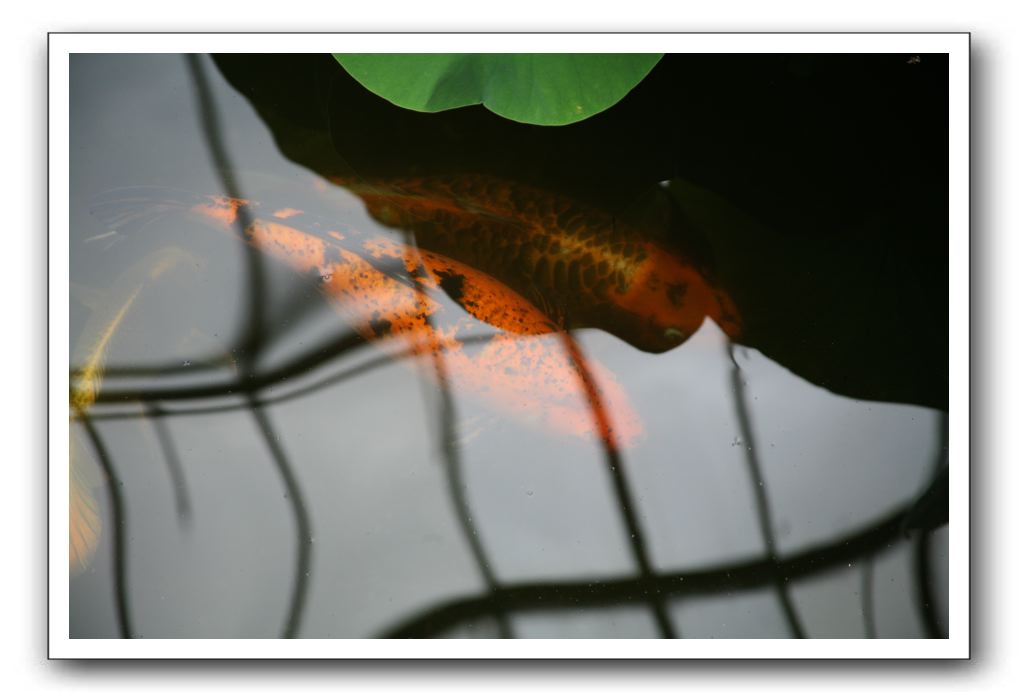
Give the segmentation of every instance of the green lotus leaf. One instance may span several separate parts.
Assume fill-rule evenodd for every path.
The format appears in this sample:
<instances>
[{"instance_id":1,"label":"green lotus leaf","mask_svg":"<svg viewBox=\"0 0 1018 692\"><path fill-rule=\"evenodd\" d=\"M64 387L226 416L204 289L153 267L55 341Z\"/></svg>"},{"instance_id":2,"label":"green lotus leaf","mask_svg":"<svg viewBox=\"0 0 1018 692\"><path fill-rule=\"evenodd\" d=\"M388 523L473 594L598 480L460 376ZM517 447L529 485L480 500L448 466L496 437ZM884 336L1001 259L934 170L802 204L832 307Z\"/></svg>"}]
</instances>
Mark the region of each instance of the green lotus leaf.
<instances>
[{"instance_id":1,"label":"green lotus leaf","mask_svg":"<svg viewBox=\"0 0 1018 692\"><path fill-rule=\"evenodd\" d=\"M619 101L645 77L661 58L662 54L335 54L334 58L365 88L399 106L416 111L436 112L480 103L502 117L524 123L542 125L565 125L580 121L607 109Z\"/></svg>"}]
</instances>

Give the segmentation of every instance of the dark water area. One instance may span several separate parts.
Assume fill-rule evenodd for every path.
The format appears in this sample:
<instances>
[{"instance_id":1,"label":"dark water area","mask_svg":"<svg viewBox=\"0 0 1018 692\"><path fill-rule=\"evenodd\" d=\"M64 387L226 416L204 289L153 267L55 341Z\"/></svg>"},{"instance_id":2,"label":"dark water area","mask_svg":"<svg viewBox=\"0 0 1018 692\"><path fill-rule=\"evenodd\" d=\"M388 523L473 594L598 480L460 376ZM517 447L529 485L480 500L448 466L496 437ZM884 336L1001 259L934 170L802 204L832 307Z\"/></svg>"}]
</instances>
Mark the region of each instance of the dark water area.
<instances>
[{"instance_id":1,"label":"dark water area","mask_svg":"<svg viewBox=\"0 0 1018 692\"><path fill-rule=\"evenodd\" d=\"M946 498L947 338L947 65L940 56L669 55L616 107L572 126L538 127L505 121L477 106L431 115L402 110L362 88L328 55L73 55L71 61L71 371L100 372L72 420L72 486L85 519L80 557L72 557L71 636L96 637L937 637L948 633Z\"/></svg>"}]
</instances>

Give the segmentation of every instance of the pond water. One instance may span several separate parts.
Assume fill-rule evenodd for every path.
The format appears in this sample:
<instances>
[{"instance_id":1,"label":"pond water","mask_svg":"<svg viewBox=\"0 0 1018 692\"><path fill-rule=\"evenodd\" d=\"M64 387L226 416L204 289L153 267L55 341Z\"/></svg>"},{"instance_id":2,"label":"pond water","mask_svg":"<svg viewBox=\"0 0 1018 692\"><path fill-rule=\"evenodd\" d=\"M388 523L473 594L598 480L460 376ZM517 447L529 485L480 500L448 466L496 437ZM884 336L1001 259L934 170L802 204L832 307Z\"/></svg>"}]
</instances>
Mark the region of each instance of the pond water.
<instances>
[{"instance_id":1,"label":"pond water","mask_svg":"<svg viewBox=\"0 0 1018 692\"><path fill-rule=\"evenodd\" d=\"M100 355L102 372L92 398L72 417L72 467L86 520L79 556L73 557L70 599L71 637L936 637L947 632L947 527L902 531L902 521L946 461L946 341L911 328L910 318L935 333L947 301L915 299L931 281L940 290L940 244L947 248L935 167L912 159L913 174L898 178L847 145L791 122L766 147L752 138L803 103L768 104L760 113L732 112L739 83L721 89L711 70L744 75L754 90L796 93L816 111L841 107L823 80L845 79L845 61L691 57L703 77L684 91L667 87L684 66L671 57L613 113L564 129L502 123L476 107L443 115L406 114L361 89L327 56L73 55L71 60L71 331L72 373ZM860 82L876 69L915 81L935 105L941 94L936 61L925 60L920 73L901 56L859 57ZM683 260L661 263L659 293L617 289L611 266L624 270L648 251ZM942 240L898 263L912 224L896 236L886 231L904 217ZM872 144L878 152L902 125L892 103L874 117L893 124ZM574 277L554 256L584 238ZM792 188L782 226L766 191ZM912 156L940 125L916 126L916 148L888 156ZM873 169L850 190L847 179ZM774 169L751 184L749 172Z\"/></svg>"}]
</instances>

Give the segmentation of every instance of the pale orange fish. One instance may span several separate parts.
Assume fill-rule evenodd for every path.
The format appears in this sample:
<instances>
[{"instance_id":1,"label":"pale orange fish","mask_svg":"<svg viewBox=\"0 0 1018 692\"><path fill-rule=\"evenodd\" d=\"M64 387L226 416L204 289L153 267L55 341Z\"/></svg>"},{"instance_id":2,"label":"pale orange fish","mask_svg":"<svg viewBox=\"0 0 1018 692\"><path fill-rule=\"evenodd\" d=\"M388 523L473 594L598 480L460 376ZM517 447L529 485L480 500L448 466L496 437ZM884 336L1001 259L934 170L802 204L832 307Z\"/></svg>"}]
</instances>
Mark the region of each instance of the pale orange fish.
<instances>
[{"instance_id":1,"label":"pale orange fish","mask_svg":"<svg viewBox=\"0 0 1018 692\"><path fill-rule=\"evenodd\" d=\"M420 250L386 237L330 224L286 208L260 215L256 202L217 196L153 197L151 190L108 202L104 214L112 220L137 219L140 205L150 214L185 213L243 240L313 280L321 292L365 339L384 347L396 344L417 356L440 354L453 387L477 396L503 412L537 422L559 432L602 441L622 448L643 435L641 421L613 374L590 358L579 366L562 341L561 328L531 302L488 274L436 252ZM581 376L585 370L596 388L590 397ZM248 225L240 230L237 221L246 215ZM471 343L476 337L485 337L482 343Z\"/></svg>"}]
</instances>

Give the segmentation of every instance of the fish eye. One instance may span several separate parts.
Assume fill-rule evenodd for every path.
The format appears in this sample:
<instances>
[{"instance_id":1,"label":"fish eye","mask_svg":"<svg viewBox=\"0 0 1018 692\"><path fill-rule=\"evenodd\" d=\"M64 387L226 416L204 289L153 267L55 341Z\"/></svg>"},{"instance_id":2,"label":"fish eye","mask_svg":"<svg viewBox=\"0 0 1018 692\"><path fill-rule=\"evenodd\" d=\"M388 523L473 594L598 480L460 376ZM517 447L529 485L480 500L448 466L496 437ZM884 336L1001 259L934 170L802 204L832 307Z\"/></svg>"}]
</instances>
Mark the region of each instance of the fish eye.
<instances>
[{"instance_id":1,"label":"fish eye","mask_svg":"<svg viewBox=\"0 0 1018 692\"><path fill-rule=\"evenodd\" d=\"M685 339L686 337L685 333L680 329L676 327L669 327L664 330L664 335L668 340L677 342Z\"/></svg>"}]
</instances>

